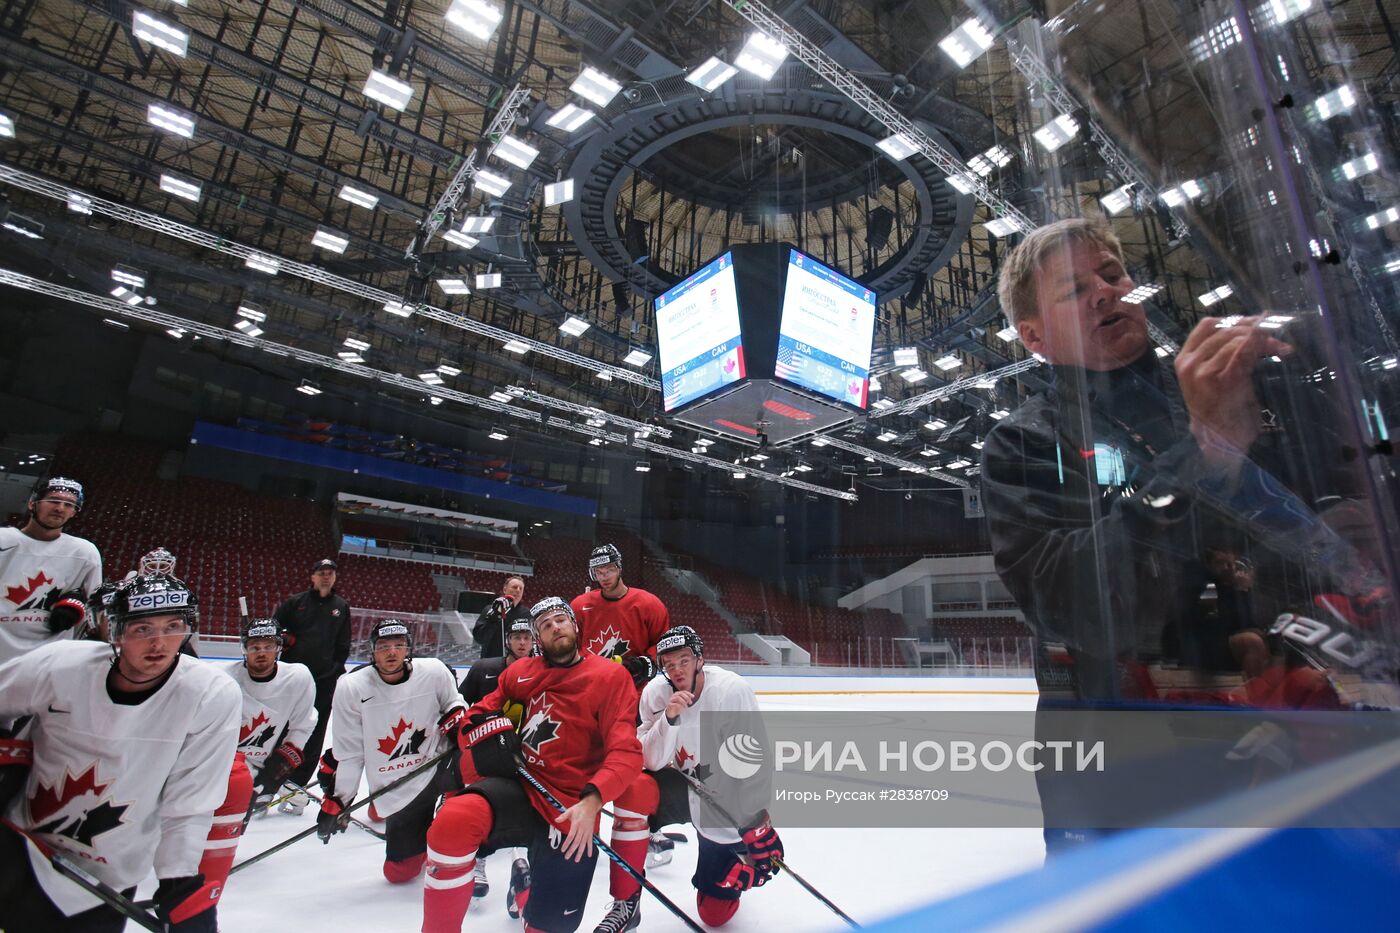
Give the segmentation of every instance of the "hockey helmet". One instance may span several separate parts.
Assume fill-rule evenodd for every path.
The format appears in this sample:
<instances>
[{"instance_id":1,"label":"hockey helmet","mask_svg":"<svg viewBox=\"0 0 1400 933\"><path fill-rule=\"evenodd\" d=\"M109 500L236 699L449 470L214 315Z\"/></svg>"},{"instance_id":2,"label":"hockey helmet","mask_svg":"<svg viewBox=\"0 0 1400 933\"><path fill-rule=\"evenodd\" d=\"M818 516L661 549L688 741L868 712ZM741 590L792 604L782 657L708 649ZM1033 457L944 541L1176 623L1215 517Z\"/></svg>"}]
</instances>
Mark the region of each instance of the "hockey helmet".
<instances>
[{"instance_id":1,"label":"hockey helmet","mask_svg":"<svg viewBox=\"0 0 1400 933\"><path fill-rule=\"evenodd\" d=\"M184 617L191 635L198 630L198 600L196 594L182 581L170 574L146 574L136 576L118 588L108 606L109 636L114 643L120 640L127 625L142 618L178 615Z\"/></svg>"},{"instance_id":2,"label":"hockey helmet","mask_svg":"<svg viewBox=\"0 0 1400 933\"><path fill-rule=\"evenodd\" d=\"M158 547L142 556L139 562L139 573L144 574L173 574L176 563L176 558L170 551L163 547Z\"/></svg>"},{"instance_id":3,"label":"hockey helmet","mask_svg":"<svg viewBox=\"0 0 1400 933\"><path fill-rule=\"evenodd\" d=\"M285 644L281 628L276 620L268 618L253 618L247 620L240 629L240 644L243 650L247 650L249 640L267 638L276 640L279 649Z\"/></svg>"},{"instance_id":4,"label":"hockey helmet","mask_svg":"<svg viewBox=\"0 0 1400 933\"><path fill-rule=\"evenodd\" d=\"M534 628L532 622L522 619L518 619L511 624L507 632L507 637L519 634L525 634L534 635Z\"/></svg>"},{"instance_id":5,"label":"hockey helmet","mask_svg":"<svg viewBox=\"0 0 1400 933\"><path fill-rule=\"evenodd\" d=\"M82 484L74 479L58 476L42 479L34 486L28 501L28 507L32 510L40 500L55 492L67 493L75 497L76 503L75 513L81 511L85 503L85 493Z\"/></svg>"},{"instance_id":6,"label":"hockey helmet","mask_svg":"<svg viewBox=\"0 0 1400 933\"><path fill-rule=\"evenodd\" d=\"M689 625L678 625L669 629L661 636L656 645L656 653L658 661L663 654L686 647L690 648L697 657L702 657L704 652L702 639L698 632Z\"/></svg>"},{"instance_id":7,"label":"hockey helmet","mask_svg":"<svg viewBox=\"0 0 1400 933\"><path fill-rule=\"evenodd\" d=\"M414 644L414 639L409 625L400 620L390 618L377 621L372 628L369 635L371 654L375 651L380 640L391 637L404 637L407 643L408 653L412 655Z\"/></svg>"},{"instance_id":8,"label":"hockey helmet","mask_svg":"<svg viewBox=\"0 0 1400 933\"><path fill-rule=\"evenodd\" d=\"M95 614L107 611L114 596L120 585L115 582L108 581L101 584L88 598L88 608L90 613Z\"/></svg>"},{"instance_id":9,"label":"hockey helmet","mask_svg":"<svg viewBox=\"0 0 1400 933\"><path fill-rule=\"evenodd\" d=\"M550 596L539 601L531 607L530 612L532 628L537 634L540 619L555 611L560 611L564 612L577 630L578 624L574 612L568 602L556 596Z\"/></svg>"},{"instance_id":10,"label":"hockey helmet","mask_svg":"<svg viewBox=\"0 0 1400 933\"><path fill-rule=\"evenodd\" d=\"M622 566L622 557L620 551L614 544L606 543L593 548L590 554L588 568L590 580L597 581L596 572L597 568L611 564L615 564L620 570Z\"/></svg>"}]
</instances>

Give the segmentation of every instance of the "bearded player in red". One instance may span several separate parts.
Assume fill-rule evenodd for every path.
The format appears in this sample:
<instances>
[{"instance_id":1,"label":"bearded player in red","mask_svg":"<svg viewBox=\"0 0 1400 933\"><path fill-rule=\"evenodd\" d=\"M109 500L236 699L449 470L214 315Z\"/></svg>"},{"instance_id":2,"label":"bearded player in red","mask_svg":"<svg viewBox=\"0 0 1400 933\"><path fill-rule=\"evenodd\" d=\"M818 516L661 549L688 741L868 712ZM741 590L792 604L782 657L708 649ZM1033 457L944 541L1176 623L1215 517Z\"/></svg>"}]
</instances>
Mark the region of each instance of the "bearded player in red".
<instances>
[{"instance_id":1,"label":"bearded player in red","mask_svg":"<svg viewBox=\"0 0 1400 933\"><path fill-rule=\"evenodd\" d=\"M619 659L632 675L639 689L653 678L655 669L652 659L657 641L670 627L669 614L664 604L655 595L640 588L627 586L622 579L622 557L617 547L609 543L593 548L589 560L589 576L600 588L585 592L572 601L571 607L580 624L582 649L607 659Z\"/></svg>"},{"instance_id":2,"label":"bearded player in red","mask_svg":"<svg viewBox=\"0 0 1400 933\"><path fill-rule=\"evenodd\" d=\"M445 801L429 829L427 872L424 887L424 933L459 933L474 889L473 874L478 850L528 844L532 882L519 893L527 933L572 933L580 924L597 857L592 841L603 806L611 801L614 818L611 847L641 874L644 868L648 837L647 818L655 809L660 795L653 779L642 772L642 750L636 735L636 694L626 670L579 648L579 626L567 602L551 596L534 605L531 614L541 655L515 661L501 673L496 689L472 707L458 737L465 791ZM618 865L612 865L610 889L615 901L594 933L619 933L640 923L640 884ZM517 760L567 808L562 814L516 774ZM518 732L500 710L507 701L524 705L523 724Z\"/></svg>"}]
</instances>

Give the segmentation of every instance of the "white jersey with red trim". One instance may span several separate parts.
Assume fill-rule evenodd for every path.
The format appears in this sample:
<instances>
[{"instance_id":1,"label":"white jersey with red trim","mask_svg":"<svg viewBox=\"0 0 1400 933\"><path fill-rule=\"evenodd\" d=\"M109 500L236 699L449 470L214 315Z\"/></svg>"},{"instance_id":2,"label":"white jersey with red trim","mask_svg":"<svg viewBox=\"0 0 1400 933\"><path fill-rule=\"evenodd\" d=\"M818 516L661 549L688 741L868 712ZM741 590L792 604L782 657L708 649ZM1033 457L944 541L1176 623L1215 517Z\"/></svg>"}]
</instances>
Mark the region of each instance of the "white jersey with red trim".
<instances>
[{"instance_id":1,"label":"white jersey with red trim","mask_svg":"<svg viewBox=\"0 0 1400 933\"><path fill-rule=\"evenodd\" d=\"M102 583L101 557L97 549L89 540L64 533L52 541L40 541L25 534L19 528L0 528L0 664L47 643L72 638L70 631L52 635L47 628L49 607L57 595L78 589L87 597Z\"/></svg>"},{"instance_id":2,"label":"white jersey with red trim","mask_svg":"<svg viewBox=\"0 0 1400 933\"><path fill-rule=\"evenodd\" d=\"M338 763L334 795L347 805L358 792L361 773L365 773L371 793L394 781L448 747L449 742L438 730L439 719L452 707L464 707L453 672L436 658L413 658L409 676L396 684L385 683L372 663L345 675L337 682L332 707L331 740ZM396 812L420 793L432 778L435 769L430 768L375 801L375 811L384 818Z\"/></svg>"},{"instance_id":3,"label":"white jersey with red trim","mask_svg":"<svg viewBox=\"0 0 1400 933\"><path fill-rule=\"evenodd\" d=\"M264 766L269 755L284 741L302 751L317 721L317 713L314 707L315 683L306 665L278 661L274 673L262 682L253 678L242 660L225 663L223 669L242 690L242 716L239 731L238 750L243 752L247 764L255 778Z\"/></svg>"},{"instance_id":4,"label":"white jersey with red trim","mask_svg":"<svg viewBox=\"0 0 1400 933\"><path fill-rule=\"evenodd\" d=\"M34 717L25 735L34 742L34 761L23 794L11 801L5 817L73 858L99 879L119 890L138 884L153 867L158 878L186 877L197 872L214 813L226 795L237 738L240 701L237 686L212 664L181 655L167 682L135 705L115 703L106 686L113 656L109 645L89 642L64 642L45 646L0 666L0 721L28 714ZM51 901L69 915L98 905L97 899L57 873L31 843L29 853L34 873Z\"/></svg>"},{"instance_id":5,"label":"white jersey with red trim","mask_svg":"<svg viewBox=\"0 0 1400 933\"><path fill-rule=\"evenodd\" d=\"M677 723L673 726L664 715L665 706L676 691L666 677L659 676L650 681L641 693L638 737L643 746L644 768L655 771L673 765L705 784L718 766L715 761L702 761L702 714L720 712L753 713L759 711L754 691L741 676L707 661L703 667L704 679L699 697L677 717ZM715 843L736 843L740 841L739 833L726 827L696 825L697 831ZM700 799L691 789L688 793L691 814L700 813ZM710 716L707 726L714 728L718 721ZM719 745L713 740L704 747L714 750Z\"/></svg>"}]
</instances>

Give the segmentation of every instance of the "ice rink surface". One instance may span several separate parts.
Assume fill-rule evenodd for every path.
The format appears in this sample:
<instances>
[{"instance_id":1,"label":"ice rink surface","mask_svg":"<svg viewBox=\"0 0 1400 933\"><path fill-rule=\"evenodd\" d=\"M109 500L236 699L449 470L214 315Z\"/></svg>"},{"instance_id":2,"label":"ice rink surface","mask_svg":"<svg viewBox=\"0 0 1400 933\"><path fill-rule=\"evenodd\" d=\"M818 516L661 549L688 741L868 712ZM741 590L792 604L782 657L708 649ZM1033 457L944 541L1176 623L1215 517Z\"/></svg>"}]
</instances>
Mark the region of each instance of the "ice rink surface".
<instances>
[{"instance_id":1,"label":"ice rink surface","mask_svg":"<svg viewBox=\"0 0 1400 933\"><path fill-rule=\"evenodd\" d=\"M1044 852L1040 829L918 829L900 830L780 828L789 863L807 880L863 925L1040 865ZM421 882L392 886L382 876L383 842L353 826L324 846L314 835L232 877L219 907L221 929L227 933L274 929L313 933L346 933L350 931L417 931L421 922ZM1035 708L1034 681L913 678L759 677L751 679L764 710L1019 710ZM840 919L788 877L782 876L744 895L740 910L724 929L736 931L820 931L848 929ZM492 933L521 930L504 910L510 855L502 851L486 860L491 892L473 903L462 929ZM696 852L692 828L684 827L691 841L676 845L674 861L649 872L647 877L694 917L694 890L689 883ZM313 824L314 804L299 818L276 813L254 820L238 848L239 862ZM607 859L600 856L581 931L590 931L609 907ZM670 933L687 928L644 892L642 930Z\"/></svg>"}]
</instances>

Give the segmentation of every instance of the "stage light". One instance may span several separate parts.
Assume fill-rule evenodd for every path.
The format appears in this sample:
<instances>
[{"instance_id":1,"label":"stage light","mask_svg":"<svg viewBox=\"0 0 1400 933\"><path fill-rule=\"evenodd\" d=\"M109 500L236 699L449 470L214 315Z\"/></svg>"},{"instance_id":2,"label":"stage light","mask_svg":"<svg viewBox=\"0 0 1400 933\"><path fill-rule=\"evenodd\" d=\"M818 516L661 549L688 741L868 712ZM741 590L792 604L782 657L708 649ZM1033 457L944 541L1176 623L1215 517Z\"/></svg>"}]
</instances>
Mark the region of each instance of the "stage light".
<instances>
[{"instance_id":1,"label":"stage light","mask_svg":"<svg viewBox=\"0 0 1400 933\"><path fill-rule=\"evenodd\" d=\"M1141 304L1149 298L1161 291L1165 286L1156 283L1137 286L1131 290L1121 299L1124 303L1133 304Z\"/></svg>"},{"instance_id":2,"label":"stage light","mask_svg":"<svg viewBox=\"0 0 1400 933\"><path fill-rule=\"evenodd\" d=\"M271 275L277 275L280 270L280 260L261 254L250 254L245 260L245 267Z\"/></svg>"},{"instance_id":3,"label":"stage light","mask_svg":"<svg viewBox=\"0 0 1400 933\"><path fill-rule=\"evenodd\" d=\"M645 473L650 472L651 468L650 462L643 460L637 462L634 468L635 472Z\"/></svg>"},{"instance_id":4,"label":"stage light","mask_svg":"<svg viewBox=\"0 0 1400 933\"><path fill-rule=\"evenodd\" d=\"M343 361L349 363L363 363L365 360L358 352L351 350L337 352L337 356Z\"/></svg>"},{"instance_id":5,"label":"stage light","mask_svg":"<svg viewBox=\"0 0 1400 933\"><path fill-rule=\"evenodd\" d=\"M503 279L501 273L497 272L488 272L475 275L475 287L479 290L491 289L501 287Z\"/></svg>"},{"instance_id":6,"label":"stage light","mask_svg":"<svg viewBox=\"0 0 1400 933\"><path fill-rule=\"evenodd\" d=\"M115 282L129 286L134 289L144 288L146 284L145 273L128 266L118 265L111 270L111 278Z\"/></svg>"},{"instance_id":7,"label":"stage light","mask_svg":"<svg viewBox=\"0 0 1400 933\"><path fill-rule=\"evenodd\" d=\"M342 344L354 351L368 351L372 345L367 341L362 340L353 337L347 336Z\"/></svg>"},{"instance_id":8,"label":"stage light","mask_svg":"<svg viewBox=\"0 0 1400 933\"><path fill-rule=\"evenodd\" d=\"M574 200L574 180L570 178L546 185L544 189L544 206L549 207Z\"/></svg>"},{"instance_id":9,"label":"stage light","mask_svg":"<svg viewBox=\"0 0 1400 933\"><path fill-rule=\"evenodd\" d=\"M939 369L946 372L963 366L963 361L958 355L950 353L938 359L934 363Z\"/></svg>"},{"instance_id":10,"label":"stage light","mask_svg":"<svg viewBox=\"0 0 1400 933\"><path fill-rule=\"evenodd\" d=\"M950 187L962 194L969 195L973 193L975 189L975 181L971 173L957 173L946 176L945 180Z\"/></svg>"},{"instance_id":11,"label":"stage light","mask_svg":"<svg viewBox=\"0 0 1400 933\"><path fill-rule=\"evenodd\" d=\"M418 374L418 378L429 385L439 386L443 384L443 378L435 371L430 371Z\"/></svg>"},{"instance_id":12,"label":"stage light","mask_svg":"<svg viewBox=\"0 0 1400 933\"><path fill-rule=\"evenodd\" d=\"M1156 346L1154 349L1154 353L1159 359L1168 357L1171 353L1167 349L1161 346Z\"/></svg>"},{"instance_id":13,"label":"stage light","mask_svg":"<svg viewBox=\"0 0 1400 933\"><path fill-rule=\"evenodd\" d=\"M1009 324L996 332L996 336L1004 342L1010 343L1016 341L1019 335L1017 328L1013 325Z\"/></svg>"},{"instance_id":14,"label":"stage light","mask_svg":"<svg viewBox=\"0 0 1400 933\"><path fill-rule=\"evenodd\" d=\"M502 346L505 351L519 355L522 355L528 352L530 348L528 344L518 339L511 339Z\"/></svg>"},{"instance_id":15,"label":"stage light","mask_svg":"<svg viewBox=\"0 0 1400 933\"><path fill-rule=\"evenodd\" d=\"M738 69L716 57L712 57L686 76L686 81L700 88L706 92L712 92L722 85L736 74Z\"/></svg>"},{"instance_id":16,"label":"stage light","mask_svg":"<svg viewBox=\"0 0 1400 933\"><path fill-rule=\"evenodd\" d=\"M464 221L461 227L462 232L468 234L483 234L489 232L496 220L495 216L485 215L467 217Z\"/></svg>"},{"instance_id":17,"label":"stage light","mask_svg":"<svg viewBox=\"0 0 1400 933\"><path fill-rule=\"evenodd\" d=\"M788 49L783 43L761 32L753 32L748 38L744 46L733 63L738 67L755 75L764 80L771 79L788 55Z\"/></svg>"},{"instance_id":18,"label":"stage light","mask_svg":"<svg viewBox=\"0 0 1400 933\"><path fill-rule=\"evenodd\" d=\"M15 125L12 117L7 114L0 113L0 137L14 138L15 134Z\"/></svg>"},{"instance_id":19,"label":"stage light","mask_svg":"<svg viewBox=\"0 0 1400 933\"><path fill-rule=\"evenodd\" d=\"M183 112L159 103L150 103L147 110L147 120L150 124L185 138L193 138L196 123L193 116Z\"/></svg>"},{"instance_id":20,"label":"stage light","mask_svg":"<svg viewBox=\"0 0 1400 933\"><path fill-rule=\"evenodd\" d=\"M935 447L925 446L919 451L919 455L926 457L930 457L938 456L940 452Z\"/></svg>"},{"instance_id":21,"label":"stage light","mask_svg":"<svg viewBox=\"0 0 1400 933\"><path fill-rule=\"evenodd\" d=\"M1211 290L1201 295L1197 296L1197 300L1201 303L1203 307L1210 307L1227 298L1233 294L1233 290L1229 283Z\"/></svg>"},{"instance_id":22,"label":"stage light","mask_svg":"<svg viewBox=\"0 0 1400 933\"><path fill-rule=\"evenodd\" d=\"M433 406L438 406L442 404L443 400L440 396L430 396L427 401Z\"/></svg>"},{"instance_id":23,"label":"stage light","mask_svg":"<svg viewBox=\"0 0 1400 933\"><path fill-rule=\"evenodd\" d=\"M1194 180L1187 180L1176 186L1163 190L1160 195L1160 200L1169 208L1179 207L1191 200L1198 198L1204 191L1198 182Z\"/></svg>"},{"instance_id":24,"label":"stage light","mask_svg":"<svg viewBox=\"0 0 1400 933\"><path fill-rule=\"evenodd\" d=\"M504 440L509 438L509 434L501 427L493 427L488 434L488 437L493 440Z\"/></svg>"},{"instance_id":25,"label":"stage light","mask_svg":"<svg viewBox=\"0 0 1400 933\"><path fill-rule=\"evenodd\" d=\"M354 187L346 183L340 190L338 194L338 198L364 208L372 210L377 206L379 199L378 195Z\"/></svg>"},{"instance_id":26,"label":"stage light","mask_svg":"<svg viewBox=\"0 0 1400 933\"><path fill-rule=\"evenodd\" d=\"M1100 204L1109 215L1115 216L1130 208L1133 202L1132 192L1135 186L1130 183L1122 186L1112 191L1100 198Z\"/></svg>"},{"instance_id":27,"label":"stage light","mask_svg":"<svg viewBox=\"0 0 1400 933\"><path fill-rule=\"evenodd\" d=\"M400 112L405 109L413 96L413 89L412 85L381 71L371 70L363 89L364 95Z\"/></svg>"},{"instance_id":28,"label":"stage light","mask_svg":"<svg viewBox=\"0 0 1400 933\"><path fill-rule=\"evenodd\" d=\"M441 234L444 240L464 249L470 249L478 245L479 239L465 234L458 230L449 230Z\"/></svg>"},{"instance_id":29,"label":"stage light","mask_svg":"<svg viewBox=\"0 0 1400 933\"><path fill-rule=\"evenodd\" d=\"M869 378L868 383L869 392L873 394L882 391L882 383L878 376L872 374Z\"/></svg>"},{"instance_id":30,"label":"stage light","mask_svg":"<svg viewBox=\"0 0 1400 933\"><path fill-rule=\"evenodd\" d=\"M594 447L603 446L606 442L600 438L594 437L588 441L590 446L596 446Z\"/></svg>"},{"instance_id":31,"label":"stage light","mask_svg":"<svg viewBox=\"0 0 1400 933\"><path fill-rule=\"evenodd\" d=\"M640 367L645 365L652 359L652 355L640 349L633 348L626 356L623 361L625 364Z\"/></svg>"},{"instance_id":32,"label":"stage light","mask_svg":"<svg viewBox=\"0 0 1400 933\"><path fill-rule=\"evenodd\" d=\"M69 192L67 196L67 206L69 210L75 213L85 214L89 215L93 213L92 201L89 197L72 192Z\"/></svg>"},{"instance_id":33,"label":"stage light","mask_svg":"<svg viewBox=\"0 0 1400 933\"><path fill-rule=\"evenodd\" d=\"M1374 230L1392 223L1400 219L1400 210L1395 207L1391 207L1383 211L1367 216L1365 222L1368 229Z\"/></svg>"},{"instance_id":34,"label":"stage light","mask_svg":"<svg viewBox=\"0 0 1400 933\"><path fill-rule=\"evenodd\" d=\"M584 67L569 88L572 92L601 108L605 108L621 89L621 84L602 72L592 67Z\"/></svg>"},{"instance_id":35,"label":"stage light","mask_svg":"<svg viewBox=\"0 0 1400 933\"><path fill-rule=\"evenodd\" d=\"M313 245L338 254L344 252L349 245L349 237L323 227L318 227L312 239Z\"/></svg>"},{"instance_id":36,"label":"stage light","mask_svg":"<svg viewBox=\"0 0 1400 933\"><path fill-rule=\"evenodd\" d=\"M812 447L827 447L830 441L823 437L814 437L810 443Z\"/></svg>"},{"instance_id":37,"label":"stage light","mask_svg":"<svg viewBox=\"0 0 1400 933\"><path fill-rule=\"evenodd\" d=\"M438 286L445 294L452 295L463 295L470 294L470 289L464 279L460 278L439 278L437 281Z\"/></svg>"},{"instance_id":38,"label":"stage light","mask_svg":"<svg viewBox=\"0 0 1400 933\"><path fill-rule=\"evenodd\" d=\"M178 25L164 21L140 9L133 11L133 21L132 32L136 38L181 57L185 56L188 48L189 32Z\"/></svg>"},{"instance_id":39,"label":"stage light","mask_svg":"<svg viewBox=\"0 0 1400 933\"><path fill-rule=\"evenodd\" d=\"M322 394L322 390L316 384L306 380L302 380L296 391L313 397L317 395Z\"/></svg>"},{"instance_id":40,"label":"stage light","mask_svg":"<svg viewBox=\"0 0 1400 933\"><path fill-rule=\"evenodd\" d=\"M1062 114L1033 132L1033 138L1048 152L1054 152L1073 139L1078 133L1080 128L1078 123L1070 114Z\"/></svg>"},{"instance_id":41,"label":"stage light","mask_svg":"<svg viewBox=\"0 0 1400 933\"><path fill-rule=\"evenodd\" d=\"M130 329L129 325L123 322L108 318L104 318L101 323L119 330L125 331Z\"/></svg>"},{"instance_id":42,"label":"stage light","mask_svg":"<svg viewBox=\"0 0 1400 933\"><path fill-rule=\"evenodd\" d=\"M510 164L522 169L528 169L539 155L538 149L512 136L507 135L502 137L491 150L492 155Z\"/></svg>"},{"instance_id":43,"label":"stage light","mask_svg":"<svg viewBox=\"0 0 1400 933\"><path fill-rule=\"evenodd\" d=\"M1342 164L1337 168L1341 176L1348 180L1352 180L1378 170L1379 166L1379 158L1372 152L1368 152L1363 155Z\"/></svg>"},{"instance_id":44,"label":"stage light","mask_svg":"<svg viewBox=\"0 0 1400 933\"><path fill-rule=\"evenodd\" d=\"M1274 25L1281 25L1305 13L1313 7L1313 0L1267 0L1262 8Z\"/></svg>"},{"instance_id":45,"label":"stage light","mask_svg":"<svg viewBox=\"0 0 1400 933\"><path fill-rule=\"evenodd\" d=\"M265 322L267 317L266 313L257 306L253 304L244 302L239 305L236 312L238 316L257 323Z\"/></svg>"},{"instance_id":46,"label":"stage light","mask_svg":"<svg viewBox=\"0 0 1400 933\"><path fill-rule=\"evenodd\" d=\"M1320 120L1327 120L1334 116L1349 112L1355 106L1356 97L1349 85L1343 85L1335 90L1319 97L1310 107L1311 112Z\"/></svg>"},{"instance_id":47,"label":"stage light","mask_svg":"<svg viewBox=\"0 0 1400 933\"><path fill-rule=\"evenodd\" d=\"M256 323L251 320L245 318L234 321L234 327L244 334L249 337L258 337L264 332Z\"/></svg>"},{"instance_id":48,"label":"stage light","mask_svg":"<svg viewBox=\"0 0 1400 933\"><path fill-rule=\"evenodd\" d=\"M609 382L613 380L613 376L609 373L605 371L600 371L596 373L595 378L605 382Z\"/></svg>"},{"instance_id":49,"label":"stage light","mask_svg":"<svg viewBox=\"0 0 1400 933\"><path fill-rule=\"evenodd\" d=\"M888 443L896 440L899 436L897 432L889 431L884 431L877 436L876 440L881 442Z\"/></svg>"},{"instance_id":50,"label":"stage light","mask_svg":"<svg viewBox=\"0 0 1400 933\"><path fill-rule=\"evenodd\" d=\"M180 340L186 335L186 331L177 327L169 327L165 332L170 336L176 340Z\"/></svg>"},{"instance_id":51,"label":"stage light","mask_svg":"<svg viewBox=\"0 0 1400 933\"><path fill-rule=\"evenodd\" d=\"M928 373L916 367L900 371L899 375L909 384L916 384L926 379L928 375Z\"/></svg>"},{"instance_id":52,"label":"stage light","mask_svg":"<svg viewBox=\"0 0 1400 933\"><path fill-rule=\"evenodd\" d=\"M199 183L189 181L167 174L161 174L159 186L161 190L173 196L197 203L200 199L202 187Z\"/></svg>"},{"instance_id":53,"label":"stage light","mask_svg":"<svg viewBox=\"0 0 1400 933\"><path fill-rule=\"evenodd\" d=\"M384 304L383 310L392 315L407 318L413 314L414 306L406 302L390 300Z\"/></svg>"},{"instance_id":54,"label":"stage light","mask_svg":"<svg viewBox=\"0 0 1400 933\"><path fill-rule=\"evenodd\" d=\"M569 316L559 327L560 331L570 336L576 337L580 336L590 328L590 323L580 318L573 316Z\"/></svg>"},{"instance_id":55,"label":"stage light","mask_svg":"<svg viewBox=\"0 0 1400 933\"><path fill-rule=\"evenodd\" d=\"M1009 410L1002 408L993 411L989 413L990 417L995 420L1000 420L1006 417L1010 414Z\"/></svg>"},{"instance_id":56,"label":"stage light","mask_svg":"<svg viewBox=\"0 0 1400 933\"><path fill-rule=\"evenodd\" d=\"M125 286L118 285L111 290L111 296L131 306L141 304L143 300L141 296ZM8 219L5 224L8 226ZM249 322L238 322L241 323L251 323Z\"/></svg>"},{"instance_id":57,"label":"stage light","mask_svg":"<svg viewBox=\"0 0 1400 933\"><path fill-rule=\"evenodd\" d=\"M1000 145L995 145L983 153L972 157L968 163L970 169L977 174L984 177L989 176L998 168L1003 167L1011 161L1012 157L1011 151Z\"/></svg>"},{"instance_id":58,"label":"stage light","mask_svg":"<svg viewBox=\"0 0 1400 933\"><path fill-rule=\"evenodd\" d=\"M503 404L512 402L514 397L503 391L498 390L491 393L489 397L492 400Z\"/></svg>"},{"instance_id":59,"label":"stage light","mask_svg":"<svg viewBox=\"0 0 1400 933\"><path fill-rule=\"evenodd\" d=\"M931 431L938 431L947 427L947 422L943 419L934 417L925 423L924 427Z\"/></svg>"},{"instance_id":60,"label":"stage light","mask_svg":"<svg viewBox=\"0 0 1400 933\"><path fill-rule=\"evenodd\" d=\"M908 367L917 366L918 362L918 350L916 347L907 346L903 347L896 347L893 351L893 359L895 367Z\"/></svg>"},{"instance_id":61,"label":"stage light","mask_svg":"<svg viewBox=\"0 0 1400 933\"><path fill-rule=\"evenodd\" d=\"M1021 231L1021 223L1013 217L1006 216L989 219L983 224L988 233L999 237L1004 237Z\"/></svg>"},{"instance_id":62,"label":"stage light","mask_svg":"<svg viewBox=\"0 0 1400 933\"><path fill-rule=\"evenodd\" d=\"M893 401L885 398L881 398L872 403L872 407L878 410L883 410L893 408L895 404Z\"/></svg>"},{"instance_id":63,"label":"stage light","mask_svg":"<svg viewBox=\"0 0 1400 933\"><path fill-rule=\"evenodd\" d=\"M483 0L454 0L446 15L446 20L474 37L484 41L490 38L498 26L502 18L502 12L500 8Z\"/></svg>"},{"instance_id":64,"label":"stage light","mask_svg":"<svg viewBox=\"0 0 1400 933\"><path fill-rule=\"evenodd\" d=\"M503 196L511 186L511 181L505 177L489 170L482 169L472 176L472 182L474 187L490 195L498 197Z\"/></svg>"},{"instance_id":65,"label":"stage light","mask_svg":"<svg viewBox=\"0 0 1400 933\"><path fill-rule=\"evenodd\" d=\"M461 370L450 363L442 363L436 368L438 372L444 376L453 377L460 375Z\"/></svg>"},{"instance_id":66,"label":"stage light","mask_svg":"<svg viewBox=\"0 0 1400 933\"><path fill-rule=\"evenodd\" d=\"M576 132L596 115L593 111L579 107L572 103L566 103L545 122L549 126L558 128L570 133Z\"/></svg>"},{"instance_id":67,"label":"stage light","mask_svg":"<svg viewBox=\"0 0 1400 933\"><path fill-rule=\"evenodd\" d=\"M905 159L919 151L914 141L908 134L899 133L881 140L875 145L893 159L897 161Z\"/></svg>"},{"instance_id":68,"label":"stage light","mask_svg":"<svg viewBox=\"0 0 1400 933\"><path fill-rule=\"evenodd\" d=\"M996 40L989 29L976 17L963 22L938 43L940 49L960 68L964 68L988 50Z\"/></svg>"}]
</instances>

